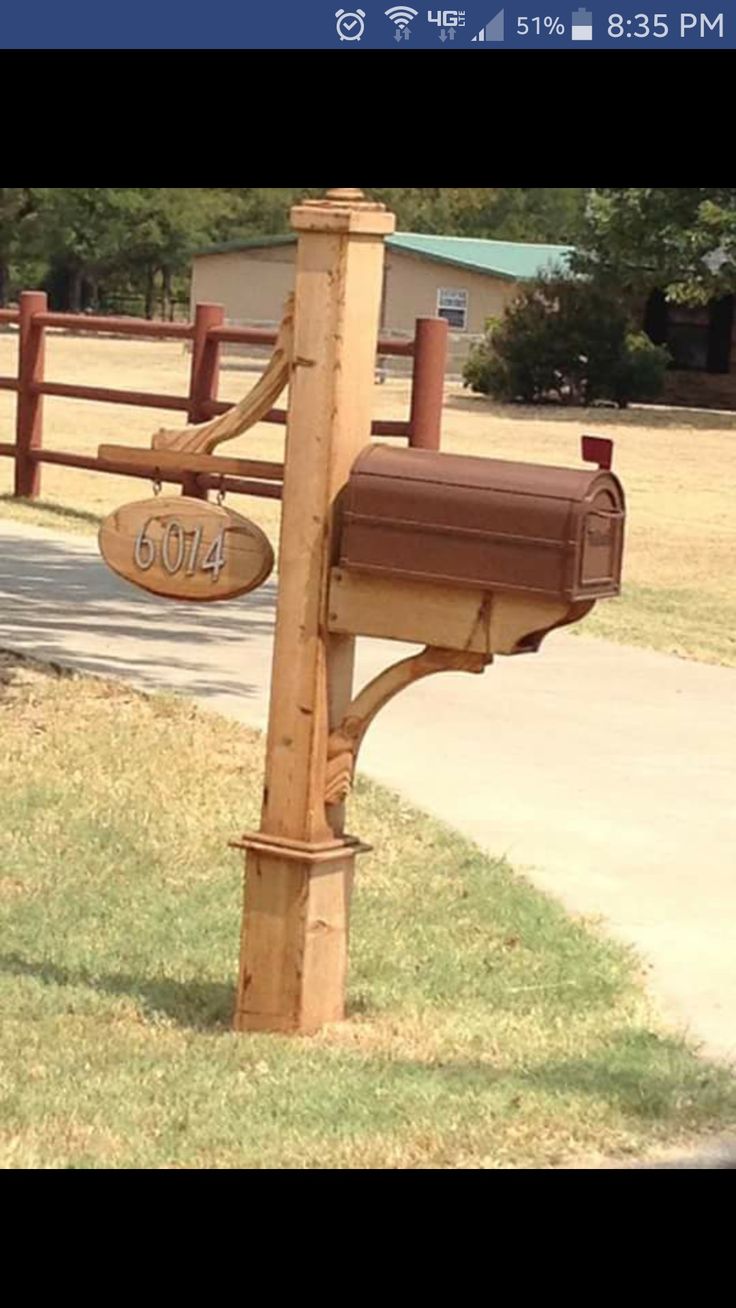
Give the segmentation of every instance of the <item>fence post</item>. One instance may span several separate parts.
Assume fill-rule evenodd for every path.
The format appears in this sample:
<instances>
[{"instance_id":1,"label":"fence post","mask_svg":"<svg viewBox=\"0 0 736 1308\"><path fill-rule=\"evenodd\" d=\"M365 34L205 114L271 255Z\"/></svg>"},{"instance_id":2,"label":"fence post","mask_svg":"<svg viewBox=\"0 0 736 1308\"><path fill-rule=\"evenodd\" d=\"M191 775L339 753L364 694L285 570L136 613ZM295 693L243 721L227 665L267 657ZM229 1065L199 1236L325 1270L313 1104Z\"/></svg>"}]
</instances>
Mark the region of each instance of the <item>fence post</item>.
<instances>
[{"instance_id":1,"label":"fence post","mask_svg":"<svg viewBox=\"0 0 736 1308\"><path fill-rule=\"evenodd\" d=\"M208 337L209 329L223 325L225 315L223 305L211 303L198 303L195 309L189 394L188 423L195 424L206 421L213 416L206 407L207 402L217 399L220 362L220 344ZM181 491L184 495L207 500L208 491L200 487L194 474L184 478Z\"/></svg>"},{"instance_id":2,"label":"fence post","mask_svg":"<svg viewBox=\"0 0 736 1308\"><path fill-rule=\"evenodd\" d=\"M34 321L35 315L47 312L47 295L43 292L27 291L21 293L19 311L18 371L18 388L16 408L15 496L30 499L36 498L40 491L41 466L30 456L30 452L42 446L43 397L35 391L35 385L44 380L45 342L44 327Z\"/></svg>"},{"instance_id":3,"label":"fence post","mask_svg":"<svg viewBox=\"0 0 736 1308\"><path fill-rule=\"evenodd\" d=\"M441 421L448 341L448 324L445 319L428 317L416 319L410 418L411 431L409 441L411 447L432 450L440 450Z\"/></svg>"}]
</instances>

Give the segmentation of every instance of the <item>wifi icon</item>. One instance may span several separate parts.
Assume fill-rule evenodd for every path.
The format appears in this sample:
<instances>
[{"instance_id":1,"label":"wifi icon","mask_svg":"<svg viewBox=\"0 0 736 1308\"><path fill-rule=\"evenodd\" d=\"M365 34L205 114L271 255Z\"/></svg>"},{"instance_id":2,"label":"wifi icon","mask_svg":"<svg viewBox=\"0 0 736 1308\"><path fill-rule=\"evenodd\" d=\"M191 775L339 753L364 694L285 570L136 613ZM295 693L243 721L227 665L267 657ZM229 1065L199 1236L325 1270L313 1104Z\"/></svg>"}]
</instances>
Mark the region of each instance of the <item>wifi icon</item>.
<instances>
[{"instance_id":1,"label":"wifi icon","mask_svg":"<svg viewBox=\"0 0 736 1308\"><path fill-rule=\"evenodd\" d=\"M412 20L418 16L418 11L406 5L396 5L384 11L386 16L395 24L396 28L395 39L398 43L402 38L407 41L410 35L409 26Z\"/></svg>"}]
</instances>

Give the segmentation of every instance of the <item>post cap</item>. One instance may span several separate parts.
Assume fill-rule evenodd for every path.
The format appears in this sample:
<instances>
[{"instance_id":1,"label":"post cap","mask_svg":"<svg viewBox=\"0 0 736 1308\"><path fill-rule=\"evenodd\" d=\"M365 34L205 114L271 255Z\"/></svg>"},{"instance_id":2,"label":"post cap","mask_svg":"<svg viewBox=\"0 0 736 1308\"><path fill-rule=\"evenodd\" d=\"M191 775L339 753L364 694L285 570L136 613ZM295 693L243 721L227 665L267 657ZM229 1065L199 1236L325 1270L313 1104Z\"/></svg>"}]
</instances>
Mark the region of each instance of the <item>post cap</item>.
<instances>
[{"instance_id":1,"label":"post cap","mask_svg":"<svg viewBox=\"0 0 736 1308\"><path fill-rule=\"evenodd\" d=\"M333 188L327 190L325 198L330 201L345 202L365 202L366 198L363 191L357 188Z\"/></svg>"},{"instance_id":2,"label":"post cap","mask_svg":"<svg viewBox=\"0 0 736 1308\"><path fill-rule=\"evenodd\" d=\"M360 188L330 188L323 197L306 200L292 209L290 214L292 229L305 231L309 230L338 231L367 234L388 235L395 229L395 219L383 203L368 199Z\"/></svg>"}]
</instances>

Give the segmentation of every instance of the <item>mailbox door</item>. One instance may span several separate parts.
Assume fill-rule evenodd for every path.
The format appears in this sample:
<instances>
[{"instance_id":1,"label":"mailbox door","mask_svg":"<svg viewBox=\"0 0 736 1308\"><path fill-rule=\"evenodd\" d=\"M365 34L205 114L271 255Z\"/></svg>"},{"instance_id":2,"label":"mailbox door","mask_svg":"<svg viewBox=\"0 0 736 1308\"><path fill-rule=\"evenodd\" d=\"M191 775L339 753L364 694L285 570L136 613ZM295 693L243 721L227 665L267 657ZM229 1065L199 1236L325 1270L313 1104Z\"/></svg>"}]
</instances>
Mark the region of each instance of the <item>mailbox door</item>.
<instances>
[{"instance_id":1,"label":"mailbox door","mask_svg":"<svg viewBox=\"0 0 736 1308\"><path fill-rule=\"evenodd\" d=\"M577 557L577 574L574 587L577 594L598 593L603 590L610 594L619 592L623 547L624 514L620 499L610 487L598 491L584 507L581 516L581 527Z\"/></svg>"}]
</instances>

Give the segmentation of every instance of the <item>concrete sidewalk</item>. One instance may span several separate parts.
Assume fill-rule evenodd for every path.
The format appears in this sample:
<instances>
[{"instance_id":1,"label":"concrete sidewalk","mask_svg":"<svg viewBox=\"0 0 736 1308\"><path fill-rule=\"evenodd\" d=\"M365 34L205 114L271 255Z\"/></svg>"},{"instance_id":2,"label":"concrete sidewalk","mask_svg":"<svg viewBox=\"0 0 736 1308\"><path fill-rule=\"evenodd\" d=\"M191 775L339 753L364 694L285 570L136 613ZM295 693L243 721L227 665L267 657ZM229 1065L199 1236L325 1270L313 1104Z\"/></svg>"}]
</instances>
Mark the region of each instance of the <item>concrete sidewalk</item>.
<instances>
[{"instance_id":1,"label":"concrete sidewalk","mask_svg":"<svg viewBox=\"0 0 736 1308\"><path fill-rule=\"evenodd\" d=\"M664 1012L715 1056L736 1060L736 671L554 632L538 655L499 660L481 676L442 674L413 686L384 710L368 734L361 756L362 769L512 863L574 912L602 916L618 937L632 944L650 962L652 987ZM118 580L101 562L94 540L0 520L0 645L98 674L122 678L146 690L166 689L189 693L205 706L261 728L266 722L275 586L217 607L161 602ZM359 642L358 685L410 650L405 645L369 640Z\"/></svg>"}]
</instances>

